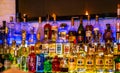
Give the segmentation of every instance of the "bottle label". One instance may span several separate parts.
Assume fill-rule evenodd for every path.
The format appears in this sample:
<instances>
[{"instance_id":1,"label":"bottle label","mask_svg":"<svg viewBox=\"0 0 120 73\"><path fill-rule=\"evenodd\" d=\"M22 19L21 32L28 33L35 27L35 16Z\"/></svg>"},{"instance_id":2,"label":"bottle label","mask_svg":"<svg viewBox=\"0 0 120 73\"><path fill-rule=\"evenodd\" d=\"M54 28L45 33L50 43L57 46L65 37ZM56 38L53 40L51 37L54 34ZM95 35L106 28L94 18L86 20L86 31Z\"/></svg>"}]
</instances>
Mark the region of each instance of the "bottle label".
<instances>
[{"instance_id":1,"label":"bottle label","mask_svg":"<svg viewBox=\"0 0 120 73\"><path fill-rule=\"evenodd\" d=\"M45 69L44 68L44 55L39 54L41 55L37 55L37 60L36 69L37 71Z\"/></svg>"},{"instance_id":2,"label":"bottle label","mask_svg":"<svg viewBox=\"0 0 120 73\"><path fill-rule=\"evenodd\" d=\"M84 68L85 63L85 59L84 58L80 58L79 60L78 58L77 64L77 68Z\"/></svg>"},{"instance_id":3,"label":"bottle label","mask_svg":"<svg viewBox=\"0 0 120 73\"><path fill-rule=\"evenodd\" d=\"M46 54L48 54L49 50L48 51L49 45L47 44L42 44L42 52Z\"/></svg>"},{"instance_id":4,"label":"bottle label","mask_svg":"<svg viewBox=\"0 0 120 73\"><path fill-rule=\"evenodd\" d=\"M96 66L100 66L104 65L104 59L103 59L99 57L97 58L96 59Z\"/></svg>"},{"instance_id":5,"label":"bottle label","mask_svg":"<svg viewBox=\"0 0 120 73\"><path fill-rule=\"evenodd\" d=\"M116 63L115 66L116 70L119 71L120 71L120 63Z\"/></svg>"},{"instance_id":6,"label":"bottle label","mask_svg":"<svg viewBox=\"0 0 120 73\"><path fill-rule=\"evenodd\" d=\"M69 54L70 50L70 45L68 44L64 44L64 54Z\"/></svg>"},{"instance_id":7,"label":"bottle label","mask_svg":"<svg viewBox=\"0 0 120 73\"><path fill-rule=\"evenodd\" d=\"M113 64L113 57L105 57L105 66L112 66Z\"/></svg>"},{"instance_id":8,"label":"bottle label","mask_svg":"<svg viewBox=\"0 0 120 73\"><path fill-rule=\"evenodd\" d=\"M62 44L60 43L58 43L56 47L56 53L58 54L62 54Z\"/></svg>"},{"instance_id":9,"label":"bottle label","mask_svg":"<svg viewBox=\"0 0 120 73\"><path fill-rule=\"evenodd\" d=\"M86 37L91 37L92 32L90 31L86 31Z\"/></svg>"},{"instance_id":10,"label":"bottle label","mask_svg":"<svg viewBox=\"0 0 120 73\"><path fill-rule=\"evenodd\" d=\"M30 65L29 70L32 71L36 70L35 66L36 66L35 58L31 57L30 56L29 65L29 67Z\"/></svg>"},{"instance_id":11,"label":"bottle label","mask_svg":"<svg viewBox=\"0 0 120 73\"><path fill-rule=\"evenodd\" d=\"M56 52L55 48L56 50L56 44L54 43L50 44L49 45L49 53L55 53Z\"/></svg>"},{"instance_id":12,"label":"bottle label","mask_svg":"<svg viewBox=\"0 0 120 73\"><path fill-rule=\"evenodd\" d=\"M22 63L22 68L23 70L26 69L26 65L27 67L26 63L27 59L25 56L22 56L22 60L21 65Z\"/></svg>"},{"instance_id":13,"label":"bottle label","mask_svg":"<svg viewBox=\"0 0 120 73\"><path fill-rule=\"evenodd\" d=\"M78 36L78 41L82 41L83 40L83 36Z\"/></svg>"}]
</instances>

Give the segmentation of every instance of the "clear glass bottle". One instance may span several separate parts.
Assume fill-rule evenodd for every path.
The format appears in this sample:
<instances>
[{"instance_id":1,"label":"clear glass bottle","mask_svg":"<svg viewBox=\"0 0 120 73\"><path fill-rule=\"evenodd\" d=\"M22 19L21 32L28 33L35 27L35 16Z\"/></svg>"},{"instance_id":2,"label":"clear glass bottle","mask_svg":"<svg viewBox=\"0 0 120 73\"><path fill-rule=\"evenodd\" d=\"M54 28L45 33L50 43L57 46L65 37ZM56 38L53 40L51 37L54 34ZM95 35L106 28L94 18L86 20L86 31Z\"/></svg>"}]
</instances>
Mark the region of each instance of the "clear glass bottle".
<instances>
[{"instance_id":1,"label":"clear glass bottle","mask_svg":"<svg viewBox=\"0 0 120 73\"><path fill-rule=\"evenodd\" d=\"M11 15L10 20L10 21L7 25L9 30L8 35L8 40L10 41L8 41L10 45L12 44L12 40L14 40L15 27L15 22L13 21L13 17Z\"/></svg>"},{"instance_id":2,"label":"clear glass bottle","mask_svg":"<svg viewBox=\"0 0 120 73\"><path fill-rule=\"evenodd\" d=\"M53 19L53 21L51 29L52 33L51 34L51 40L55 42L56 42L56 41L58 38L58 26L59 26L56 20L56 14L53 13L52 15Z\"/></svg>"}]
</instances>

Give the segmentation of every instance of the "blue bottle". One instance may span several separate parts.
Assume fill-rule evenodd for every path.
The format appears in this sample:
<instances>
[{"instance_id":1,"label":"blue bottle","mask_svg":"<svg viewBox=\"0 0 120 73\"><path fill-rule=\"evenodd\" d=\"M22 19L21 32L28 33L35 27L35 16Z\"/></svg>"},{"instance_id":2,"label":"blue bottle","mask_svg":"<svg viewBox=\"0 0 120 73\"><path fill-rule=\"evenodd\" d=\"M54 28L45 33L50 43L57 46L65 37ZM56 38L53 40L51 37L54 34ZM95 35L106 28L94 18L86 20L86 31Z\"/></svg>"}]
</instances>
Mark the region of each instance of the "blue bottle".
<instances>
[{"instance_id":1,"label":"blue bottle","mask_svg":"<svg viewBox=\"0 0 120 73\"><path fill-rule=\"evenodd\" d=\"M42 52L41 54L37 54L36 61L36 72L40 73L44 72L44 59L45 61L44 54Z\"/></svg>"}]
</instances>

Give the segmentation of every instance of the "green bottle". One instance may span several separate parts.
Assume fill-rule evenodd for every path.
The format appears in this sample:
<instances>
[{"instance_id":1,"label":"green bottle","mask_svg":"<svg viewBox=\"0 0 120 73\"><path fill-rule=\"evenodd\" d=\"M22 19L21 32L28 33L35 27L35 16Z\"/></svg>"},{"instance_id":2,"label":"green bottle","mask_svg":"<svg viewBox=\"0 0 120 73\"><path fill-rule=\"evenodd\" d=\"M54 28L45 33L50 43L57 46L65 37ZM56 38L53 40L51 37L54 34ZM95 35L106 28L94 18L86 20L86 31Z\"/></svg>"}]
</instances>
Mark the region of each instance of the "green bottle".
<instances>
[{"instance_id":1,"label":"green bottle","mask_svg":"<svg viewBox=\"0 0 120 73\"><path fill-rule=\"evenodd\" d=\"M6 71L8 69L11 68L11 64L13 60L12 56L9 51L9 49L7 49L5 54L4 55L4 67Z\"/></svg>"},{"instance_id":2,"label":"green bottle","mask_svg":"<svg viewBox=\"0 0 120 73\"><path fill-rule=\"evenodd\" d=\"M120 55L117 57L116 57L114 61L115 61L115 73L120 73Z\"/></svg>"},{"instance_id":3,"label":"green bottle","mask_svg":"<svg viewBox=\"0 0 120 73\"><path fill-rule=\"evenodd\" d=\"M51 59L48 57L46 57L46 59L44 63L44 71L45 73L52 72L52 66Z\"/></svg>"}]
</instances>

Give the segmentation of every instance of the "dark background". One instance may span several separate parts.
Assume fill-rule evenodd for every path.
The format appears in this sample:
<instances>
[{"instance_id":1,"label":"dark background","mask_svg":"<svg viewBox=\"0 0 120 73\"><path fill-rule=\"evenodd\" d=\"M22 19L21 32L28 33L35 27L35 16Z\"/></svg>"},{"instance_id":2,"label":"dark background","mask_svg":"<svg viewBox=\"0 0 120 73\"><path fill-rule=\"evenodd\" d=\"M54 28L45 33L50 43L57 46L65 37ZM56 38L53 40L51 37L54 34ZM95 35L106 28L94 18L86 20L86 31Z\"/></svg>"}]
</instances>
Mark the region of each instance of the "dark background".
<instances>
[{"instance_id":1,"label":"dark background","mask_svg":"<svg viewBox=\"0 0 120 73\"><path fill-rule=\"evenodd\" d=\"M44 16L49 13L49 14L56 13L58 17L59 16L63 16L78 15L84 15L86 10L89 10L87 11L91 14L95 14L110 13L116 13L117 11L117 4L120 3L120 0L18 0L18 8L19 12L23 13L21 14L25 13L29 15L29 17L33 17Z\"/></svg>"}]
</instances>

